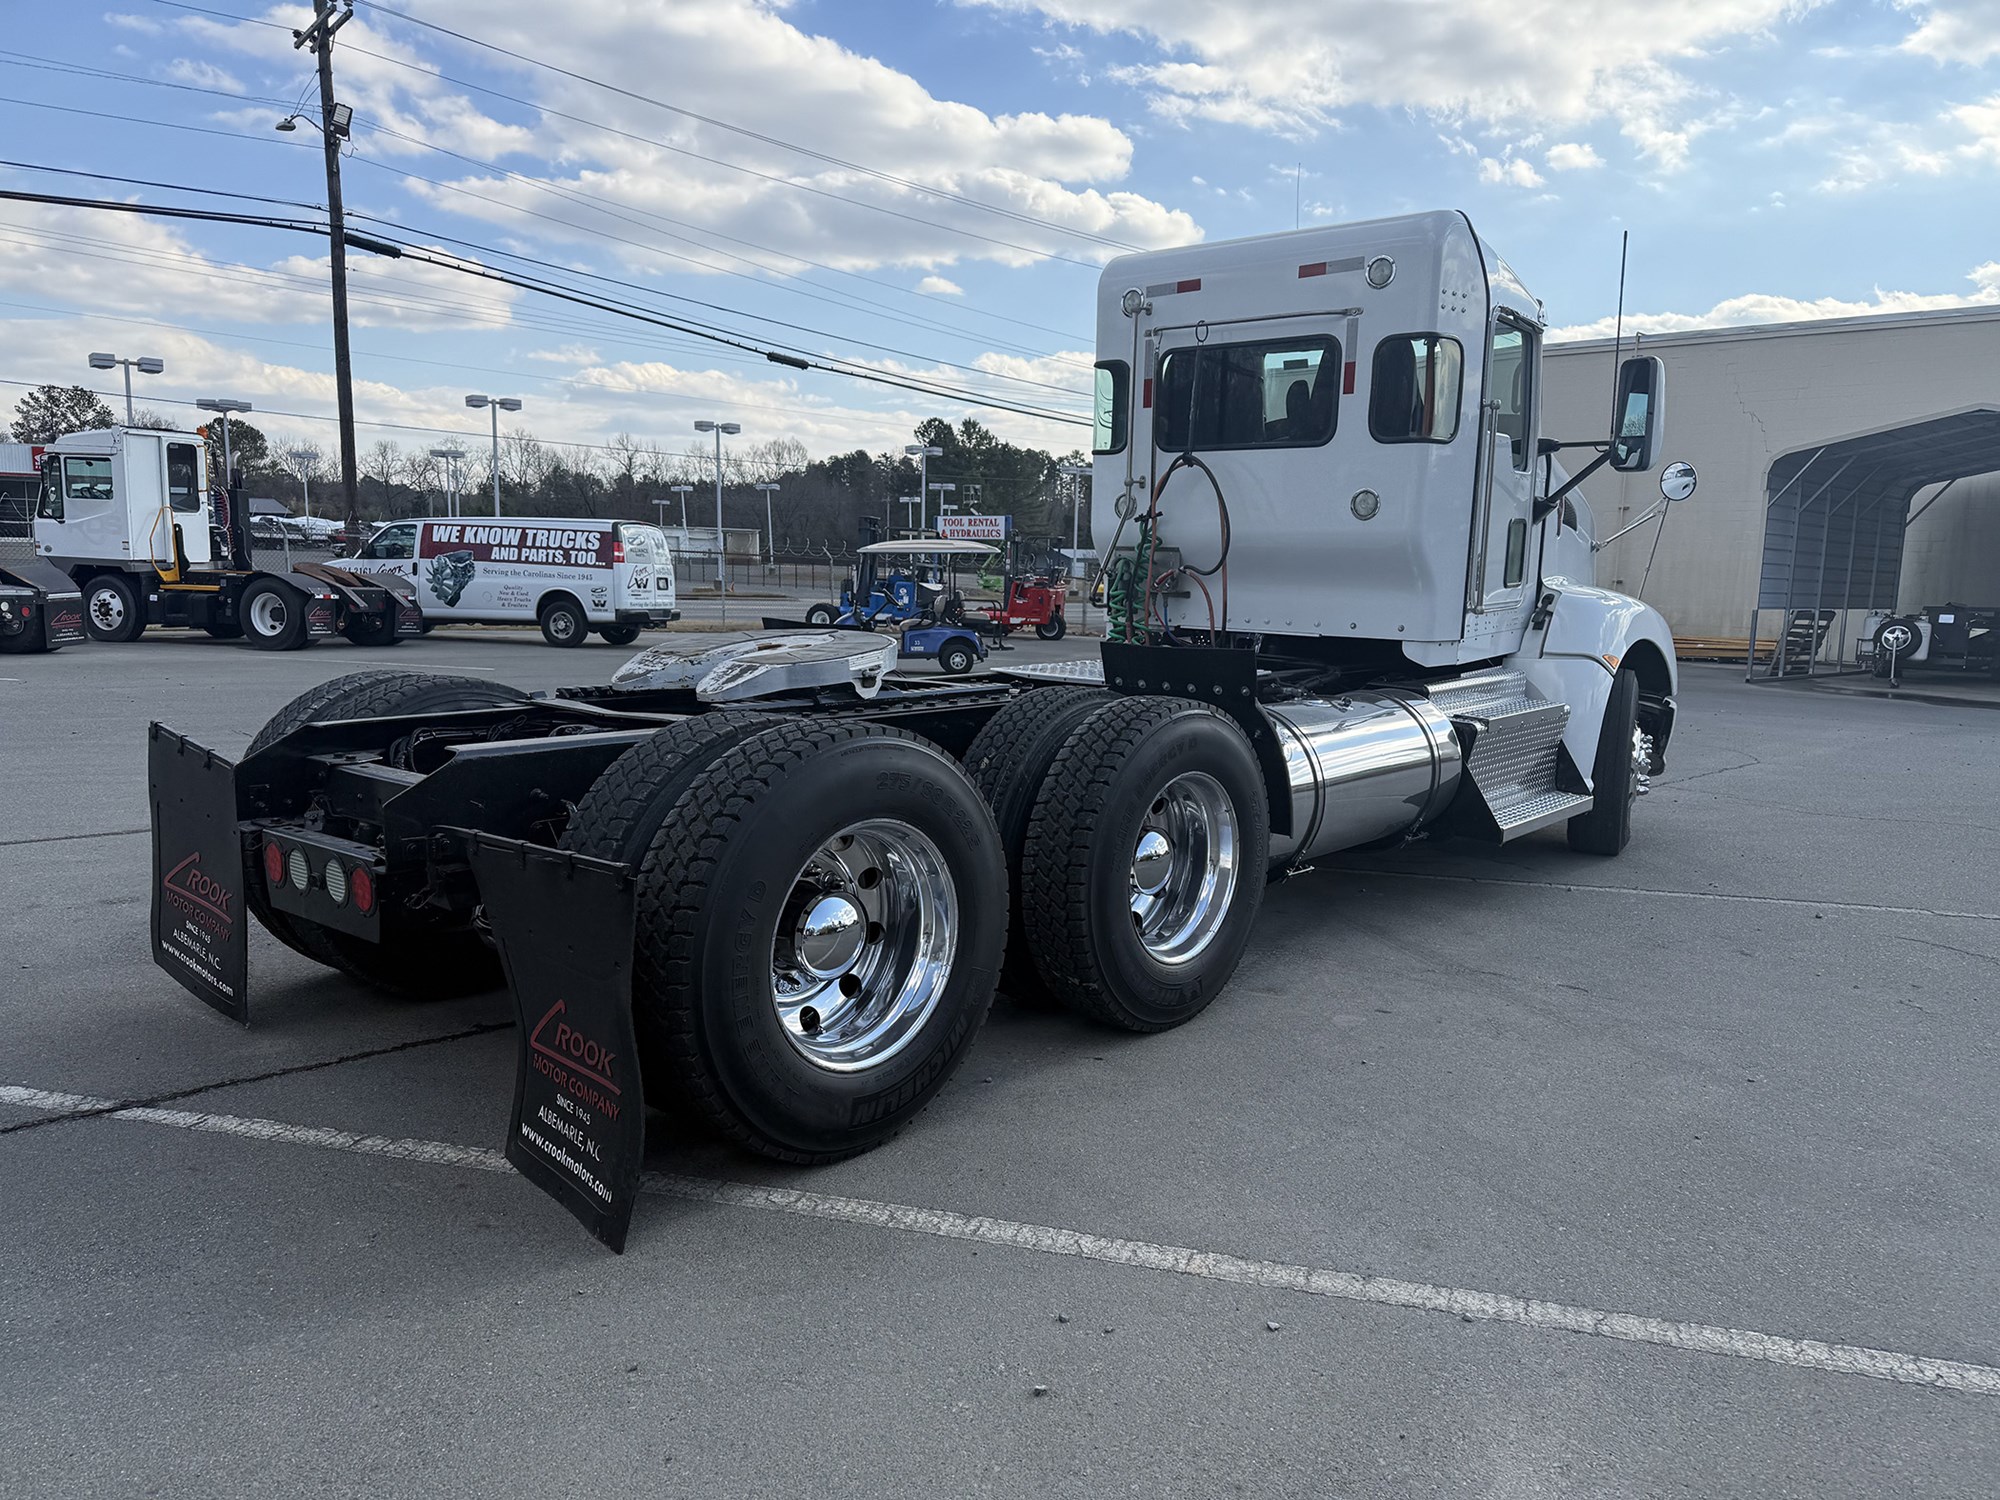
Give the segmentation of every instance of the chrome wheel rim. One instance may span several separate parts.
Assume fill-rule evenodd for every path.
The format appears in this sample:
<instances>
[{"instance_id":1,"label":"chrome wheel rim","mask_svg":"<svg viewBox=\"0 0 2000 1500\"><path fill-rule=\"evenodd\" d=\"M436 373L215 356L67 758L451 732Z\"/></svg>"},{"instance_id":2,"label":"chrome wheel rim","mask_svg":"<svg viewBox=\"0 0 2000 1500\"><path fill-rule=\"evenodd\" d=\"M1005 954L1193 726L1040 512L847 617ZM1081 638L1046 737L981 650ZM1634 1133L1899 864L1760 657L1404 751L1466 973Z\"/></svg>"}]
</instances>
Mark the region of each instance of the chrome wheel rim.
<instances>
[{"instance_id":1,"label":"chrome wheel rim","mask_svg":"<svg viewBox=\"0 0 2000 1500\"><path fill-rule=\"evenodd\" d=\"M1214 940L1227 918L1240 877L1241 843L1234 805L1218 780L1204 772L1189 772L1173 779L1158 793L1142 821L1133 849L1130 873L1130 909L1137 935L1149 958L1172 967L1194 961Z\"/></svg>"},{"instance_id":2,"label":"chrome wheel rim","mask_svg":"<svg viewBox=\"0 0 2000 1500\"><path fill-rule=\"evenodd\" d=\"M941 850L925 833L900 820L878 819L850 824L820 846L794 878L780 913L771 956L772 1003L785 1039L806 1061L831 1072L856 1073L883 1066L921 1032L942 999L955 955L958 914L957 890Z\"/></svg>"},{"instance_id":3,"label":"chrome wheel rim","mask_svg":"<svg viewBox=\"0 0 2000 1500\"><path fill-rule=\"evenodd\" d=\"M102 630L113 631L122 626L126 615L124 601L117 589L103 588L93 592L90 602L90 610L92 618Z\"/></svg>"},{"instance_id":4,"label":"chrome wheel rim","mask_svg":"<svg viewBox=\"0 0 2000 1500\"><path fill-rule=\"evenodd\" d=\"M280 634L286 626L288 612L282 598L272 590L258 595L252 602L249 613L250 626L258 635L268 637Z\"/></svg>"},{"instance_id":5,"label":"chrome wheel rim","mask_svg":"<svg viewBox=\"0 0 2000 1500\"><path fill-rule=\"evenodd\" d=\"M1632 758L1632 782L1629 795L1635 798L1647 795L1650 789L1650 770L1653 752L1653 738L1642 729L1635 728L1633 735Z\"/></svg>"}]
</instances>

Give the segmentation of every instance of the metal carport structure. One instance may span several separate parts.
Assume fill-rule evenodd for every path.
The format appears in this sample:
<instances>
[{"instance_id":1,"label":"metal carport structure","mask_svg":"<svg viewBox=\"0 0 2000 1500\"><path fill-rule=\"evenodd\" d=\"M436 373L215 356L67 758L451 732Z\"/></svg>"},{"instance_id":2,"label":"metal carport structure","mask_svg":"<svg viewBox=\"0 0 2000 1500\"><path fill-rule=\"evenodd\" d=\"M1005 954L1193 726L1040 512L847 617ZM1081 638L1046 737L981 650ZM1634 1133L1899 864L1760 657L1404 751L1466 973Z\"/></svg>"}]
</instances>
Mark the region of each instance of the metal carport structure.
<instances>
[{"instance_id":1,"label":"metal carport structure","mask_svg":"<svg viewBox=\"0 0 2000 1500\"><path fill-rule=\"evenodd\" d=\"M1759 619L1764 609L1780 610L1783 624L1767 670L1771 677L1815 673L1828 631L1837 616L1840 629L1833 670L1845 666L1847 611L1896 608L1907 527L1959 479L2000 470L2000 408L1973 407L1788 452L1773 461L1767 473L1763 556L1745 660L1746 677L1755 676ZM1925 488L1944 485L1913 514L1910 503Z\"/></svg>"}]
</instances>

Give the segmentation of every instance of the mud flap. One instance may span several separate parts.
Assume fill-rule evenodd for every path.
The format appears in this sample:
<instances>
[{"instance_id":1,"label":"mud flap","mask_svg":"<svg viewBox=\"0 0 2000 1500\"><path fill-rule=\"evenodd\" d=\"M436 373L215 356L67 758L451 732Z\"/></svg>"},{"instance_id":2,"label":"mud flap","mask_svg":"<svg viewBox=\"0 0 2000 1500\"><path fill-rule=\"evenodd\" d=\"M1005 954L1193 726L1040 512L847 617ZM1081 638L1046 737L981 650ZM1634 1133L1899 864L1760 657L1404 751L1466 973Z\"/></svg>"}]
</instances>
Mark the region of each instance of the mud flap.
<instances>
[{"instance_id":1,"label":"mud flap","mask_svg":"<svg viewBox=\"0 0 2000 1500\"><path fill-rule=\"evenodd\" d=\"M235 764L155 722L149 729L149 794L152 817L153 882L151 904L151 939L155 962L193 994L235 1021L249 1024L247 921L243 835L239 827Z\"/></svg>"},{"instance_id":2,"label":"mud flap","mask_svg":"<svg viewBox=\"0 0 2000 1500\"><path fill-rule=\"evenodd\" d=\"M466 830L460 833L497 943L519 1023L516 1084L505 1155L524 1177L557 1200L608 1247L622 1253L636 1197L645 1145L643 1098L632 1011L632 977L635 892L630 867Z\"/></svg>"}]
</instances>

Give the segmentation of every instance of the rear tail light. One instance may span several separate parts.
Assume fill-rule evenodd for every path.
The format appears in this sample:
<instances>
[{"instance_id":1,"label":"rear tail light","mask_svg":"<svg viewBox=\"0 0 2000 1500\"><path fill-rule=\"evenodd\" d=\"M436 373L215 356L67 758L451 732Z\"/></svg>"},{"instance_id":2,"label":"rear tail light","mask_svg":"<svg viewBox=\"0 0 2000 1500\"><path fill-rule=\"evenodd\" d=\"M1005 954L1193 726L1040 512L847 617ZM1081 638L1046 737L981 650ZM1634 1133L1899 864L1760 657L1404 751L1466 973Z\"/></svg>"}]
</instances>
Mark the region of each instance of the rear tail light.
<instances>
[{"instance_id":1,"label":"rear tail light","mask_svg":"<svg viewBox=\"0 0 2000 1500\"><path fill-rule=\"evenodd\" d=\"M285 863L283 853L278 843L267 841L264 846L263 858L265 875L268 883L274 885L283 883L285 876Z\"/></svg>"},{"instance_id":2,"label":"rear tail light","mask_svg":"<svg viewBox=\"0 0 2000 1500\"><path fill-rule=\"evenodd\" d=\"M626 549L623 540L614 540L612 544L612 561L616 564L622 564L626 562Z\"/></svg>"},{"instance_id":3,"label":"rear tail light","mask_svg":"<svg viewBox=\"0 0 2000 1500\"><path fill-rule=\"evenodd\" d=\"M375 894L372 875L366 867L356 866L348 873L347 888L357 911L365 915L371 912L375 903Z\"/></svg>"}]
</instances>

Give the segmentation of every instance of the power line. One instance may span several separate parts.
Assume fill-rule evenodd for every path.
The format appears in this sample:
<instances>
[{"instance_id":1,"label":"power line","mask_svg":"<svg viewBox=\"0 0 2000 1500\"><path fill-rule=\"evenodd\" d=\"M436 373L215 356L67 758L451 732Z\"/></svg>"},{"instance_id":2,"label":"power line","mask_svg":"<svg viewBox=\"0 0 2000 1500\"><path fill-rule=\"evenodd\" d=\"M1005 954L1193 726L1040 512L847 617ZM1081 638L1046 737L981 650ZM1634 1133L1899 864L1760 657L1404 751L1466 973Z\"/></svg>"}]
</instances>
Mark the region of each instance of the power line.
<instances>
[{"instance_id":1,"label":"power line","mask_svg":"<svg viewBox=\"0 0 2000 1500\"><path fill-rule=\"evenodd\" d=\"M11 58L0 54L0 65L23 66L145 86L171 88L178 91L203 94L227 99L237 103L260 103L276 109L288 108L283 100L268 96L249 96L222 89L198 85L170 83L137 75L56 60L35 58L33 54L16 54ZM818 262L791 252L668 217L633 205L633 209L651 219L689 229L716 239L744 245L784 259L793 260L833 274L851 277L907 295L935 302L941 299L889 282ZM422 73L426 76L484 92L531 109L569 119L592 128L619 135L670 151L678 151L700 157L700 153L689 153L678 147L621 131L614 127L563 114L479 85L451 79L393 58L382 57L353 46L353 52ZM482 161L378 124L364 123L362 128L397 139L488 170L498 172L547 192L596 200L598 196L584 193L579 189L563 188L512 172L495 164ZM131 123L143 123L147 125L239 139L263 141L267 144L283 144L305 149L313 149L310 145L302 143L273 142L264 137L187 125L173 122L138 121L132 117L87 110L36 101L0 98L0 102L14 103L26 107L45 108L63 112ZM1074 338L1079 336L967 304L965 310L975 315L1055 334L1059 337ZM760 267L777 276L796 279L795 273L789 273L775 267ZM396 172L401 170L367 158L357 158L381 169ZM1090 263L1075 261L1059 255L1052 258L1095 269ZM197 10L201 13L222 16L226 13L202 10L191 6L176 6L182 9ZM857 207L870 208L875 207L862 201L841 198ZM918 218L918 222L957 232L952 226L936 224ZM1026 251L1037 256L1049 255L1049 251ZM815 189L825 196L840 198L842 196ZM785 185L791 185L787 179L771 178ZM277 29L276 23L254 22L259 25L270 25ZM232 19L248 22L248 18L226 17ZM726 167L730 163L716 162ZM606 203L614 200L597 199ZM978 337L967 332L964 336ZM164 4L170 0L156 0Z\"/></svg>"},{"instance_id":2,"label":"power line","mask_svg":"<svg viewBox=\"0 0 2000 1500\"><path fill-rule=\"evenodd\" d=\"M479 279L516 286L574 304L670 329L765 357L769 362L802 370L817 370L942 398L962 404L1075 425L1089 425L1089 419L886 373L831 354L815 359L760 346L733 335L715 332L693 322L673 320L537 278L515 275L457 257L430 253L417 246L391 241L375 241L397 257L450 270ZM262 216L156 205L134 204L0 189L0 199L127 213L240 224L321 235L328 233L320 226ZM372 248L367 237L349 236L360 248Z\"/></svg>"}]
</instances>

